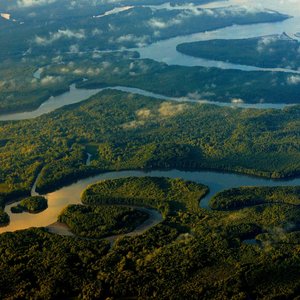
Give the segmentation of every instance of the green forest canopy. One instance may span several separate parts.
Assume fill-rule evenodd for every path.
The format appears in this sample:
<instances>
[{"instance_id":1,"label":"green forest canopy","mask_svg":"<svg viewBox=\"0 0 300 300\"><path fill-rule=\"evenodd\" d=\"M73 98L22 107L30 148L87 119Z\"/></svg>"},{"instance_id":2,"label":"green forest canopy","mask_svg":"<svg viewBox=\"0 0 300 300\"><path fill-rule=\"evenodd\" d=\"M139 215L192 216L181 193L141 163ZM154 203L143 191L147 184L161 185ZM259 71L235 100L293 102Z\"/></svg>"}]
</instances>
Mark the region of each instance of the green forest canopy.
<instances>
[{"instance_id":1,"label":"green forest canopy","mask_svg":"<svg viewBox=\"0 0 300 300\"><path fill-rule=\"evenodd\" d=\"M80 104L72 105L35 119L17 122L3 122L0 131L0 140L6 141L0 148L0 195L6 199L20 195L28 195L37 174L42 169L37 188L40 192L51 191L62 185L93 174L105 171L127 169L163 169L174 168L194 170L207 169L234 171L263 176L277 178L299 175L300 153L300 146L297 138L299 125L299 107L295 106L281 110L236 109L209 105L163 101L116 91L105 91ZM91 165L86 167L87 150L93 154Z\"/></svg>"}]
</instances>

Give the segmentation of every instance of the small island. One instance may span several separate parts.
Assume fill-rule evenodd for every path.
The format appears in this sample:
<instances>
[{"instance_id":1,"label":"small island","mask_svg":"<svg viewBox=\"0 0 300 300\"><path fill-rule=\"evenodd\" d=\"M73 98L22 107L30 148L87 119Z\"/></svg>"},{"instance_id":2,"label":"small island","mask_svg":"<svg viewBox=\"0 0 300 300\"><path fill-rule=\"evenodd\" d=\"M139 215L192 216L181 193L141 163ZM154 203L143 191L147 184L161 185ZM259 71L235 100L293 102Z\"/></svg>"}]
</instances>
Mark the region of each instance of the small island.
<instances>
[{"instance_id":1,"label":"small island","mask_svg":"<svg viewBox=\"0 0 300 300\"><path fill-rule=\"evenodd\" d=\"M10 221L9 215L1 209L0 210L0 227L3 227L8 225Z\"/></svg>"},{"instance_id":2,"label":"small island","mask_svg":"<svg viewBox=\"0 0 300 300\"><path fill-rule=\"evenodd\" d=\"M22 200L19 204L11 208L11 212L14 213L20 213L24 212L33 213L38 213L44 210L48 207L47 199L45 197L39 196L32 196Z\"/></svg>"}]
</instances>

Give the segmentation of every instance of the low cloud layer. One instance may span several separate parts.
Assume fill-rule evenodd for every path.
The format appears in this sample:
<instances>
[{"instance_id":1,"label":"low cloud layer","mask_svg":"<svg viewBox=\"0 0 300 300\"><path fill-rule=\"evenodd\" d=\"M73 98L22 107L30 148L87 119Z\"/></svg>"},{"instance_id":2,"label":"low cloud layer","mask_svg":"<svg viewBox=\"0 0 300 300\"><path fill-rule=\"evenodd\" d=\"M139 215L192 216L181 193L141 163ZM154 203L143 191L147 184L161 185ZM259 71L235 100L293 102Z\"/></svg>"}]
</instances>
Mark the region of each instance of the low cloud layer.
<instances>
[{"instance_id":1,"label":"low cloud layer","mask_svg":"<svg viewBox=\"0 0 300 300\"><path fill-rule=\"evenodd\" d=\"M290 85L296 85L300 84L300 76L298 75L292 75L287 78L287 83Z\"/></svg>"},{"instance_id":2,"label":"low cloud layer","mask_svg":"<svg viewBox=\"0 0 300 300\"><path fill-rule=\"evenodd\" d=\"M17 5L20 7L29 7L40 6L53 3L57 1L58 0L18 0Z\"/></svg>"},{"instance_id":3,"label":"low cloud layer","mask_svg":"<svg viewBox=\"0 0 300 300\"><path fill-rule=\"evenodd\" d=\"M85 31L82 29L75 31L77 30L73 30L67 29L65 30L58 30L57 32L51 33L50 33L49 37L44 37L36 36L34 42L38 45L45 46L51 44L56 41L60 39L84 39L86 38Z\"/></svg>"}]
</instances>

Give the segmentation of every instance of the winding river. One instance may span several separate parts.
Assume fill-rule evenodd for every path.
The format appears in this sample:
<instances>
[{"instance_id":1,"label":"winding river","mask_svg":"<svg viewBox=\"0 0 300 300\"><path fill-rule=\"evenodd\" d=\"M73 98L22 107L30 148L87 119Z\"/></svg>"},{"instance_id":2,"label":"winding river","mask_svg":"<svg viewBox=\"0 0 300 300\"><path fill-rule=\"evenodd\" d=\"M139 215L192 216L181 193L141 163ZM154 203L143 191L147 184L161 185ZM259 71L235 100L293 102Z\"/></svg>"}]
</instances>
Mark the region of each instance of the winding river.
<instances>
[{"instance_id":1,"label":"winding river","mask_svg":"<svg viewBox=\"0 0 300 300\"><path fill-rule=\"evenodd\" d=\"M238 174L207 171L193 172L174 170L169 171L153 171L149 172L137 171L123 171L106 173L84 179L49 194L45 195L48 200L48 209L38 214L31 214L27 213L17 214L12 214L9 209L16 204L11 204L6 206L5 211L10 215L11 221L9 225L0 229L0 233L33 227L43 227L55 223L60 212L69 204L77 204L81 203L80 196L84 189L91 184L104 180L122 178L131 176L138 177L146 176L159 177L181 178L185 180L189 180L207 185L211 191L199 202L202 208L208 209L208 203L210 198L218 192L229 188L244 186L293 186L300 185L300 178L288 180L273 180ZM31 193L35 196L35 185Z\"/></svg>"},{"instance_id":2,"label":"winding river","mask_svg":"<svg viewBox=\"0 0 300 300\"><path fill-rule=\"evenodd\" d=\"M110 242L111 246L118 239L127 236L135 236L143 234L146 231L152 227L162 222L163 220L161 213L153 209L143 207L133 206L129 206L125 205L125 207L130 207L136 209L145 213L148 215L148 218L141 224L136 227L133 231L126 233L108 236L108 237L101 238L99 239L104 239ZM46 227L47 228L49 232L60 235L67 236L75 236L75 235L66 224L58 222L54 222L56 223L51 224ZM98 240L98 238L91 238L77 237L83 239L87 239Z\"/></svg>"},{"instance_id":3,"label":"winding river","mask_svg":"<svg viewBox=\"0 0 300 300\"><path fill-rule=\"evenodd\" d=\"M300 74L300 71L281 68L261 68L253 66L242 65L221 61L217 61L189 56L181 53L176 50L178 44L199 41L205 41L215 39L237 39L252 38L260 36L277 35L286 32L291 35L300 30L300 16L294 18L288 19L282 22L246 25L235 25L216 30L193 34L185 36L181 36L158 42L142 48L134 49L139 52L142 59L147 58L166 63L170 65L216 67L222 69L233 69L247 71L261 71L284 72Z\"/></svg>"},{"instance_id":4,"label":"winding river","mask_svg":"<svg viewBox=\"0 0 300 300\"><path fill-rule=\"evenodd\" d=\"M9 114L0 115L0 121L10 121L32 119L43 115L51 112L64 106L81 102L98 93L104 90L110 89L115 90L146 96L158 99L181 102L192 102L202 104L212 104L224 107L241 108L268 109L282 109L286 107L293 105L289 104L280 103L282 104L262 103L253 104L239 103L227 103L210 101L190 99L186 97L178 98L170 97L150 92L140 89L136 88L124 87L120 86L110 87L99 89L79 89L75 87L75 84L72 84L69 91L62 94L58 96L51 97L35 110L30 112L26 112Z\"/></svg>"},{"instance_id":5,"label":"winding river","mask_svg":"<svg viewBox=\"0 0 300 300\"><path fill-rule=\"evenodd\" d=\"M270 0L256 0L254 6L270 8L293 16L293 17L282 22L246 25L234 25L213 31L203 32L195 34L187 35L160 41L145 47L135 49L131 49L139 52L142 58L147 58L173 65L215 67L222 69L236 69L246 71L261 71L284 72L295 73L300 74L300 71L278 68L260 68L252 66L241 65L192 57L177 52L176 46L181 43L208 40L221 38L225 39L248 38L276 34L281 34L285 32L292 35L300 31L300 0L288 0L283 2ZM0 115L0 121L22 120L34 118L53 111L63 106L83 101L103 90L103 89L78 89L72 84L69 91L55 97L51 97L35 110L30 112L19 113ZM107 87L106 89L113 89L161 99L177 101L186 101L215 104L221 106L263 109L271 108L276 109L281 109L287 106L287 104L249 104L237 103L237 104L208 101L196 101L192 99L185 98L174 98L156 94L143 90L135 88L116 86L118 87ZM251 7L253 6L252 0L230 0L228 1L218 1L204 5L198 6L193 6L189 5L172 7L167 3L156 8L177 9L192 9L196 7L208 8L225 7L236 5L244 5ZM40 78L41 72L39 68L34 74L34 78Z\"/></svg>"},{"instance_id":6,"label":"winding river","mask_svg":"<svg viewBox=\"0 0 300 300\"><path fill-rule=\"evenodd\" d=\"M102 180L119 178L131 176L156 176L185 179L205 184L210 188L210 192L199 202L202 208L208 209L209 199L218 192L230 188L244 186L293 186L300 185L300 178L288 180L273 180L238 174L205 171L197 172L187 172L176 170L168 171L152 171L146 173L142 171L124 171L107 173L81 180L73 184L46 195L48 202L48 209L38 214L11 214L10 209L15 204L7 205L5 211L10 215L11 221L9 226L0 228L0 233L33 227L43 227L55 223L60 212L69 204L76 204L81 203L80 196L83 190L89 185ZM280 34L285 31L289 34L300 32L300 0L275 1L271 0L258 0L254 3L295 16L283 22L237 26L237 25L213 31L178 37L153 44L146 47L137 49L140 53L142 58L148 58L171 64L190 66L218 67L224 69L238 69L246 71L266 71L300 73L300 72L286 69L263 69L250 66L239 65L190 57L177 52L175 47L180 43L220 38L224 39L245 38L275 34ZM55 110L66 105L81 102L104 89L78 89L72 84L69 91L61 95L50 98L34 111L0 116L0 121L29 119L37 117ZM111 87L114 89L161 99L176 101L188 101L195 102L195 100L183 98L172 98L129 87ZM287 104L237 104L209 102L218 105L261 109L270 108L283 109ZM225 2L217 2L204 5L208 8L241 4L251 5L251 0L230 0ZM161 221L159 214L149 220L149 225L142 224L141 232L160 221ZM32 195L36 194L34 185ZM89 155L86 163L91 161ZM39 76L39 70L34 75Z\"/></svg>"}]
</instances>

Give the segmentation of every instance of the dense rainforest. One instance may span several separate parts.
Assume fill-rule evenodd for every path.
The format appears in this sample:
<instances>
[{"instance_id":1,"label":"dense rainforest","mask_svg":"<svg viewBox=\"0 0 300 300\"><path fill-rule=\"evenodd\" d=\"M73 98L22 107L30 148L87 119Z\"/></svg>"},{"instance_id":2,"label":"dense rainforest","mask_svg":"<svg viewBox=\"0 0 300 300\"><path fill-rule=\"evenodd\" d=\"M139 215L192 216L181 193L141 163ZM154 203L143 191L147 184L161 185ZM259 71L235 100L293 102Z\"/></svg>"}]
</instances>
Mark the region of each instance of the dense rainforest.
<instances>
[{"instance_id":1,"label":"dense rainforest","mask_svg":"<svg viewBox=\"0 0 300 300\"><path fill-rule=\"evenodd\" d=\"M134 177L124 178L125 179L107 180L103 181L89 187L82 193L82 202L89 205L96 204L117 204L138 205L142 204L146 207L151 207L158 210L165 216L174 213L179 210L198 211L200 199L208 192L208 188L202 185L177 179L147 177L138 178Z\"/></svg>"},{"instance_id":2,"label":"dense rainforest","mask_svg":"<svg viewBox=\"0 0 300 300\"><path fill-rule=\"evenodd\" d=\"M243 207L266 204L281 204L279 203L285 204L294 205L296 206L300 204L300 187L285 187L246 187L236 188L228 190L223 191L214 196L210 201L210 207L214 209L221 210L231 210L238 209Z\"/></svg>"},{"instance_id":3,"label":"dense rainforest","mask_svg":"<svg viewBox=\"0 0 300 300\"><path fill-rule=\"evenodd\" d=\"M84 103L72 105L35 119L17 122L3 122L0 131L0 140L4 141L0 149L0 195L6 201L19 195L28 195L37 175L41 171L37 184L37 190L41 192L50 191L88 175L111 170L132 169L167 169L174 168L194 170L211 169L233 171L274 178L296 176L299 172L300 157L299 153L299 107L295 106L281 110L264 110L228 108L202 104L184 103L157 100L146 97L115 91L104 91ZM87 152L92 154L91 164L86 166Z\"/></svg>"},{"instance_id":4,"label":"dense rainforest","mask_svg":"<svg viewBox=\"0 0 300 300\"><path fill-rule=\"evenodd\" d=\"M0 299L133 299L221 299L245 300L256 299L299 299L300 292L300 186L286 186L284 180L300 176L300 116L299 33L292 32L299 26L299 19L289 7L299 0L276 4L272 1L243 1L243 5L207 0L175 0L167 4L165 0L0 0L0 227ZM271 186L239 186L241 181L263 183ZM197 182L161 177L166 174L191 178ZM223 172L241 173L266 178L262 180ZM287 70L260 70L254 67L285 68ZM228 62L251 65L226 67ZM207 170L220 172L179 172Z\"/></svg>"},{"instance_id":5,"label":"dense rainforest","mask_svg":"<svg viewBox=\"0 0 300 300\"><path fill-rule=\"evenodd\" d=\"M79 236L94 238L101 238L107 236L122 234L133 231L136 227L144 222L148 217L147 213L140 210L129 207L108 205L99 206L91 205L88 206L84 205L70 205L62 212L58 219L61 222L66 224L72 232Z\"/></svg>"},{"instance_id":6,"label":"dense rainforest","mask_svg":"<svg viewBox=\"0 0 300 300\"><path fill-rule=\"evenodd\" d=\"M100 299L115 298L154 299L268 299L272 298L289 299L299 294L300 261L298 253L300 240L299 225L299 196L294 204L277 203L267 204L269 194L282 194L282 188L272 188L271 192L263 188L256 188L257 194L265 200L262 204L246 207L226 211L197 209L187 209L188 205L165 216L164 221L141 235L119 239L111 246L108 241L77 236L65 237L49 233L44 229L32 229L0 235L0 293L2 299L35 298L51 299L56 298ZM106 219L111 220L119 208L112 209L102 206L103 195L111 195L114 204L116 196L127 204L133 196L136 202L142 205L152 198L164 200L162 194L169 195L180 201L186 190L186 202L193 198L197 189L203 190L203 186L187 182L158 178L154 178L149 186L149 178L129 178L91 186L85 193L93 193L93 205L85 204L84 208L73 207L71 216L77 225L86 215L87 219L92 212L103 211ZM93 236L94 228L91 223L85 229L86 237ZM236 195L247 198L249 193L247 189L241 189ZM256 238L257 243L253 244L246 243L248 238ZM230 198L234 191L222 196ZM136 187L143 185L143 190L137 191ZM129 187L124 191L127 182Z\"/></svg>"},{"instance_id":7,"label":"dense rainforest","mask_svg":"<svg viewBox=\"0 0 300 300\"><path fill-rule=\"evenodd\" d=\"M45 197L41 196L32 196L21 200L20 203L15 206L12 207L11 210L14 213L20 213L24 212L33 213L38 213L48 208L47 200Z\"/></svg>"}]
</instances>

